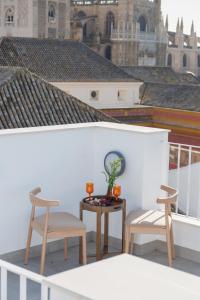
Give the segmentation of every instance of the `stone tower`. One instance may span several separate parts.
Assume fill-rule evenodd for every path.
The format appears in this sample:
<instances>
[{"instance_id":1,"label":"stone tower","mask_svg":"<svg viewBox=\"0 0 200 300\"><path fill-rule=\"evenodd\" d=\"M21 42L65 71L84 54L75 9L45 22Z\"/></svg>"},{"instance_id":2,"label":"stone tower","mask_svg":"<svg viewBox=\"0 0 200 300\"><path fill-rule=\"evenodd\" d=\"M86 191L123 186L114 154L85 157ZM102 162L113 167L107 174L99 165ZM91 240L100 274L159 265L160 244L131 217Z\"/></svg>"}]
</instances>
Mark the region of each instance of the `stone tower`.
<instances>
[{"instance_id":1,"label":"stone tower","mask_svg":"<svg viewBox=\"0 0 200 300\"><path fill-rule=\"evenodd\" d=\"M70 0L54 0L50 1L48 0L0 0L0 36L34 37L64 38L70 37Z\"/></svg>"},{"instance_id":2,"label":"stone tower","mask_svg":"<svg viewBox=\"0 0 200 300\"><path fill-rule=\"evenodd\" d=\"M119 0L119 7L123 20L119 20L117 25L112 32L111 38L113 50L112 52L113 62L119 65L149 65L153 66L157 65L164 66L166 58L167 38L167 33L162 19L161 8L161 0L156 0L152 1L146 0L127 0L125 1Z\"/></svg>"},{"instance_id":3,"label":"stone tower","mask_svg":"<svg viewBox=\"0 0 200 300\"><path fill-rule=\"evenodd\" d=\"M116 23L111 36L112 46L112 61L118 65L137 65L138 63L137 59L138 55L138 42L134 39L128 39L126 35L134 35L137 29L137 25L135 21L135 16L134 12L135 8L135 0L118 0L118 19Z\"/></svg>"}]
</instances>

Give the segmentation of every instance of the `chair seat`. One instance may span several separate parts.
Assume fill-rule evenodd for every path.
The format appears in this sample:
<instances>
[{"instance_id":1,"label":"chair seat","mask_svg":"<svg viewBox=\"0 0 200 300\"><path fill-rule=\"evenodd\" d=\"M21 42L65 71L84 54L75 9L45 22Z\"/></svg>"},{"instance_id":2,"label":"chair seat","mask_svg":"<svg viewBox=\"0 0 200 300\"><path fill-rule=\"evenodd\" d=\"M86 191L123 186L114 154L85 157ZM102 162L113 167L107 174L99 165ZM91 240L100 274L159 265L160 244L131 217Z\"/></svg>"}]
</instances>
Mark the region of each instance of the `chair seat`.
<instances>
[{"instance_id":1,"label":"chair seat","mask_svg":"<svg viewBox=\"0 0 200 300\"><path fill-rule=\"evenodd\" d=\"M164 228L166 227L165 216L165 212L160 211L156 210L137 210L135 211L131 211L128 215L126 219L126 224L129 225L137 226L142 227L159 227Z\"/></svg>"},{"instance_id":2,"label":"chair seat","mask_svg":"<svg viewBox=\"0 0 200 300\"><path fill-rule=\"evenodd\" d=\"M49 213L48 228L48 233L57 232L64 232L68 230L85 230L85 226L84 223L75 216L69 213L65 212L55 212L53 213ZM32 227L41 234L44 230L45 218L46 215L41 215L37 217L36 217L32 223Z\"/></svg>"}]
</instances>

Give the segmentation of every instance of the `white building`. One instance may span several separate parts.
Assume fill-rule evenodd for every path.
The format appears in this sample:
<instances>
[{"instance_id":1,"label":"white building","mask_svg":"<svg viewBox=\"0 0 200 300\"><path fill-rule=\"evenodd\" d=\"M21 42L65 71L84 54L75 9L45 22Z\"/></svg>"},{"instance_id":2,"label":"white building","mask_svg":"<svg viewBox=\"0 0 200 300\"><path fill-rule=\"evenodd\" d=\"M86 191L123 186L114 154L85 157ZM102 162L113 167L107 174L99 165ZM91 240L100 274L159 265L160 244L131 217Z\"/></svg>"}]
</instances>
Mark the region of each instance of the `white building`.
<instances>
[{"instance_id":1,"label":"white building","mask_svg":"<svg viewBox=\"0 0 200 300\"><path fill-rule=\"evenodd\" d=\"M131 108L134 104L139 102L139 88L142 82L132 77L108 60L99 55L81 42L67 40L45 39L19 38L3 38L0 44L1 57L0 64L7 66L22 66L27 68L38 75L62 90L76 97L86 103L98 109L105 108Z\"/></svg>"}]
</instances>

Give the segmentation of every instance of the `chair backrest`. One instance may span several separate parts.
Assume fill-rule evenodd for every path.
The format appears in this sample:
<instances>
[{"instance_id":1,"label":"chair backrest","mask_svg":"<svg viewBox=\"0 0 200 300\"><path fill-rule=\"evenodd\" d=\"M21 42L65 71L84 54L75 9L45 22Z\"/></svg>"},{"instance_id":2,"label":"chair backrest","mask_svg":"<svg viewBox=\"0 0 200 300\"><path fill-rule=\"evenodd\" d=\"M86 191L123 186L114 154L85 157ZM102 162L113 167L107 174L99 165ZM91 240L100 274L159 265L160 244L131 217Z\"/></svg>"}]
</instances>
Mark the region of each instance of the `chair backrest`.
<instances>
[{"instance_id":1,"label":"chair backrest","mask_svg":"<svg viewBox=\"0 0 200 300\"><path fill-rule=\"evenodd\" d=\"M36 188L32 190L29 194L30 199L33 206L38 207L48 208L53 207L59 206L59 201L57 200L49 200L42 198L38 197L37 195L41 192L41 188L40 187L36 187Z\"/></svg>"},{"instance_id":2,"label":"chair backrest","mask_svg":"<svg viewBox=\"0 0 200 300\"><path fill-rule=\"evenodd\" d=\"M175 205L177 200L178 192L177 190L171 187L163 185L161 185L160 189L168 193L168 196L166 197L161 197L157 198L157 203L160 204L164 204L168 206L170 206L170 211L171 209L171 205Z\"/></svg>"},{"instance_id":3,"label":"chair backrest","mask_svg":"<svg viewBox=\"0 0 200 300\"><path fill-rule=\"evenodd\" d=\"M164 204L165 206L165 215L166 225L169 226L169 218L171 215L172 209L172 205L176 206L176 203L179 192L175 189L171 187L163 185L161 185L160 189L168 193L168 196L164 197L161 197L157 198L157 203L160 204Z\"/></svg>"},{"instance_id":4,"label":"chair backrest","mask_svg":"<svg viewBox=\"0 0 200 300\"><path fill-rule=\"evenodd\" d=\"M49 211L51 207L54 207L59 206L59 201L57 200L49 200L43 199L37 196L41 191L41 189L42 188L38 187L34 189L29 193L29 195L32 205L32 207L30 221L30 227L35 218L35 213L36 207L45 208L46 208L45 221L45 232L47 232L48 225Z\"/></svg>"}]
</instances>

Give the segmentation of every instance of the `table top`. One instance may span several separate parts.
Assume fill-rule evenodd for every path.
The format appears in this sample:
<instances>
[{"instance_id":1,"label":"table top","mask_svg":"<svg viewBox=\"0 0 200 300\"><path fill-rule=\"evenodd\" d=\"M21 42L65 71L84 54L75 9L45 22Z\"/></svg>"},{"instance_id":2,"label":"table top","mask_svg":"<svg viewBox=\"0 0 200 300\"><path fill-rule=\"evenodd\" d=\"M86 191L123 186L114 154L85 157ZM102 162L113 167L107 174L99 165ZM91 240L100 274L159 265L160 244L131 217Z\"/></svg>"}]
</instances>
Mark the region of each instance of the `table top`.
<instances>
[{"instance_id":1,"label":"table top","mask_svg":"<svg viewBox=\"0 0 200 300\"><path fill-rule=\"evenodd\" d=\"M145 300L149 299L156 300L167 300L171 299L192 300L200 300L200 281L199 277L158 264L127 254L121 255L108 259L55 275L46 278L46 282L52 287L64 288L65 295L78 295L81 297L75 299L116 300L120 300L124 299L129 300L136 299Z\"/></svg>"},{"instance_id":2,"label":"table top","mask_svg":"<svg viewBox=\"0 0 200 300\"><path fill-rule=\"evenodd\" d=\"M104 205L97 205L93 204L88 201L89 199L102 198L106 198L106 196L104 195L95 195L91 197L87 197L81 200L81 208L85 210L93 211L97 212L98 211L107 212L111 212L118 211L123 209L125 205L125 199L119 198L116 200L113 196L112 199L111 204L106 206Z\"/></svg>"}]
</instances>

